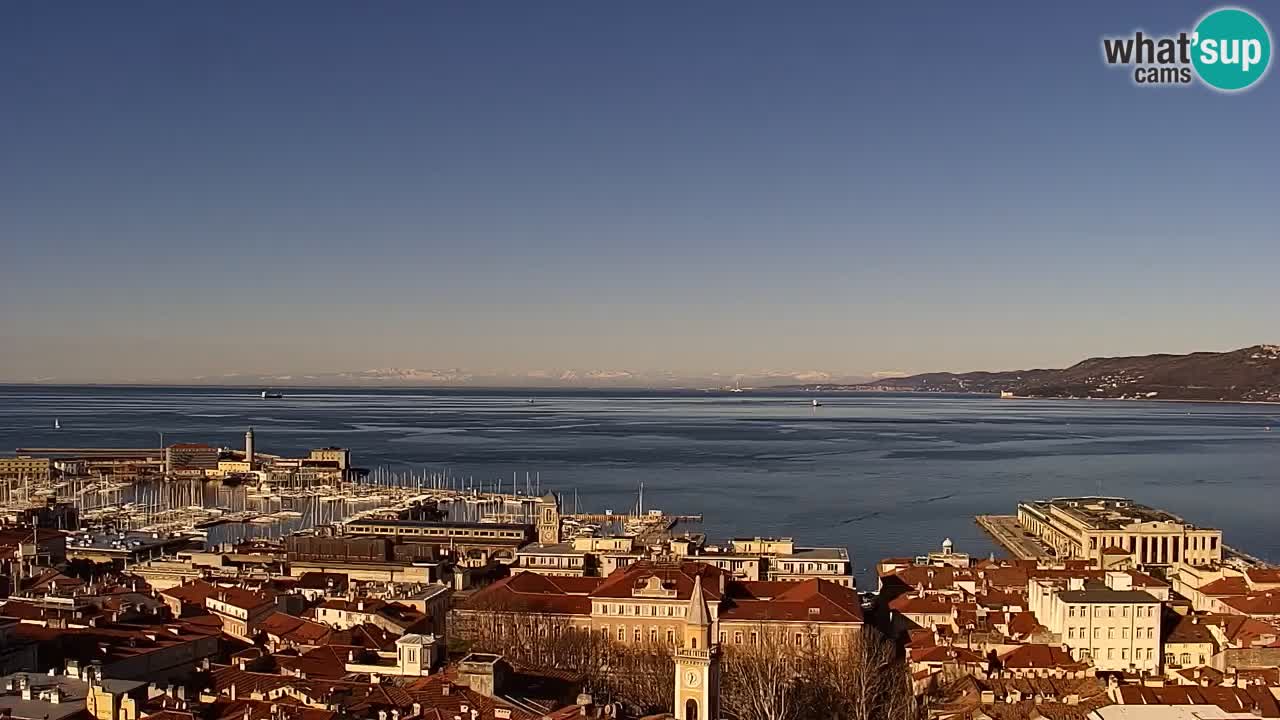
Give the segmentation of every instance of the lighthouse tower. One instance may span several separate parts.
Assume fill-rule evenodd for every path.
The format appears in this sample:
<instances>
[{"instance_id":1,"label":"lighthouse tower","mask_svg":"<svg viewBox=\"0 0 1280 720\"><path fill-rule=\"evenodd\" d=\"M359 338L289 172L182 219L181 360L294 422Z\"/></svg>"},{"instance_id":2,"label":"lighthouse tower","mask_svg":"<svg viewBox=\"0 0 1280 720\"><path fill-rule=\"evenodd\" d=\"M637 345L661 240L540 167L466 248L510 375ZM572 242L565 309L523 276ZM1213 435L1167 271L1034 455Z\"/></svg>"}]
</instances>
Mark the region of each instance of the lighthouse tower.
<instances>
[{"instance_id":1,"label":"lighthouse tower","mask_svg":"<svg viewBox=\"0 0 1280 720\"><path fill-rule=\"evenodd\" d=\"M245 434L245 461L249 463L253 463L255 458L254 435L254 432L251 426Z\"/></svg>"}]
</instances>

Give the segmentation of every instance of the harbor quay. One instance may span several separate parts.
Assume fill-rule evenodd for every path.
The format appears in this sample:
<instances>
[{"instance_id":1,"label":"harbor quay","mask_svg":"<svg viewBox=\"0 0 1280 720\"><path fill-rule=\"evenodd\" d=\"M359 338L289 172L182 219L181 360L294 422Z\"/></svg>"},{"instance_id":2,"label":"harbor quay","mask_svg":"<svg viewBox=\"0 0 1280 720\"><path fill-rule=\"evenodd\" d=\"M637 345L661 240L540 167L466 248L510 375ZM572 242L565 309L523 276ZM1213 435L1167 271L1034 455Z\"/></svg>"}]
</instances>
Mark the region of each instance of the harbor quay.
<instances>
[{"instance_id":1,"label":"harbor quay","mask_svg":"<svg viewBox=\"0 0 1280 720\"><path fill-rule=\"evenodd\" d=\"M697 530L702 518L646 507L643 485L625 511L588 511L546 486L537 473L487 480L359 468L348 449L324 446L295 458L266 452L252 429L239 449L186 442L147 449L27 448L0 460L0 671L7 688L0 705L15 717L164 718L456 718L470 720L740 716L742 675L752 663L769 663L765 677L812 683L869 672L850 648L882 647L874 672L894 676L909 705L938 720L1005 717L1128 718L1141 704L1150 717L1280 717L1280 570L1227 546L1222 532L1122 497L1078 497L1020 501L1014 514L976 518L1010 557L974 558L948 540L878 561L876 587L856 588L848 548L810 546L795 538L747 536L713 540Z\"/></svg>"}]
</instances>

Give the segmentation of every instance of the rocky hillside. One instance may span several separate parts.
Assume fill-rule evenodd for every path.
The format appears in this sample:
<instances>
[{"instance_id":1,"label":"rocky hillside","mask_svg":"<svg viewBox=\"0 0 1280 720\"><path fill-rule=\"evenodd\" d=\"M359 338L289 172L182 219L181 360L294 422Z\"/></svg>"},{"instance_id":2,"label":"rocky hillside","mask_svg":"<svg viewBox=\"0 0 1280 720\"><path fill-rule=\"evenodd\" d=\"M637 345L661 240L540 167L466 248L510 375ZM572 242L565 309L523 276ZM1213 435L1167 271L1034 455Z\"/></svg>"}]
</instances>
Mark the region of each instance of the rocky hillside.
<instances>
[{"instance_id":1,"label":"rocky hillside","mask_svg":"<svg viewBox=\"0 0 1280 720\"><path fill-rule=\"evenodd\" d=\"M1184 355L1161 354L1129 357L1091 358L1064 369L1043 369L1005 372L931 373L877 381L862 387L869 389L934 392L1014 393L1019 396L1048 397L1142 398L1241 401L1280 401L1280 345L1259 345L1228 352L1201 352Z\"/></svg>"}]
</instances>

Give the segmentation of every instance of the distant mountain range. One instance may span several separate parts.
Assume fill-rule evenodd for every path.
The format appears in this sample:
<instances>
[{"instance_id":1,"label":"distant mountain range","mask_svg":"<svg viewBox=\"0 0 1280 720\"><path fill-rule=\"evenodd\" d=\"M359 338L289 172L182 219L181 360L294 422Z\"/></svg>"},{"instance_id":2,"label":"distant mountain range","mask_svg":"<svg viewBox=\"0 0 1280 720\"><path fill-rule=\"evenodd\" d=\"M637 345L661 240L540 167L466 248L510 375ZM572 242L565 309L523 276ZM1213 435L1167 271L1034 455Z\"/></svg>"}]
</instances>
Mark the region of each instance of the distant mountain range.
<instances>
[{"instance_id":1,"label":"distant mountain range","mask_svg":"<svg viewBox=\"0 0 1280 720\"><path fill-rule=\"evenodd\" d=\"M1139 398L1216 401L1280 401L1280 345L1259 345L1226 352L1200 352L1182 355L1160 354L1126 357L1090 358L1064 369L1040 369L998 372L930 373L876 380L870 383L839 387L807 385L804 389L836 389L998 394L1006 391L1017 396L1055 398Z\"/></svg>"},{"instance_id":2,"label":"distant mountain range","mask_svg":"<svg viewBox=\"0 0 1280 720\"><path fill-rule=\"evenodd\" d=\"M560 369L519 372L478 371L456 368L434 369L406 368L378 368L365 370L323 373L269 374L234 373L188 378L179 382L201 385L252 386L265 388L358 386L367 387L608 388L653 388L713 390L763 390L775 387L817 382L851 385L868 381L868 376L837 375L820 371L759 371L747 373L685 373L674 371L638 371L615 369Z\"/></svg>"}]
</instances>

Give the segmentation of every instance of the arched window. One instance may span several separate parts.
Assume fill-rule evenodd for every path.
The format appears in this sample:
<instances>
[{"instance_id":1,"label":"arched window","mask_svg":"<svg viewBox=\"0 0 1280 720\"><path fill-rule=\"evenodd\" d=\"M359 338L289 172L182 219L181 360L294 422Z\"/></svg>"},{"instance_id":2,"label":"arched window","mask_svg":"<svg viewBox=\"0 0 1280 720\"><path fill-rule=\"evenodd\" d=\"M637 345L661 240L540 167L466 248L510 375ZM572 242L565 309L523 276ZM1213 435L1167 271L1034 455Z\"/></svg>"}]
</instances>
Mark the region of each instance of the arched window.
<instances>
[{"instance_id":1,"label":"arched window","mask_svg":"<svg viewBox=\"0 0 1280 720\"><path fill-rule=\"evenodd\" d=\"M686 720L698 720L698 702L694 699L687 699L685 707L685 716Z\"/></svg>"}]
</instances>

